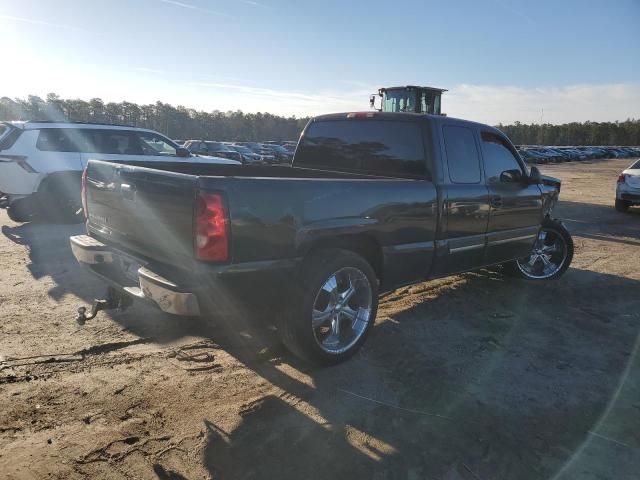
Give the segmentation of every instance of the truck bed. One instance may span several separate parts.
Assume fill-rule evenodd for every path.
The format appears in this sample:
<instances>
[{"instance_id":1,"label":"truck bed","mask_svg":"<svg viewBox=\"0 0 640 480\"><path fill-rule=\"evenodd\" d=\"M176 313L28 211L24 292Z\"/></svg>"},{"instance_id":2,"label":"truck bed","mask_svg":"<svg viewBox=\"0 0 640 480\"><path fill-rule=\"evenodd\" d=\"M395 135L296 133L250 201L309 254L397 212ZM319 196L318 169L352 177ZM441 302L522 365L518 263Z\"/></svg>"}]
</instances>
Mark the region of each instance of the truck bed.
<instances>
[{"instance_id":1,"label":"truck bed","mask_svg":"<svg viewBox=\"0 0 640 480\"><path fill-rule=\"evenodd\" d=\"M211 191L221 193L225 201L230 223L230 264L250 268L259 263L284 262L301 257L305 251L324 239L348 236L367 239L395 258L393 263L401 275L415 276L417 267L425 272L433 254L437 212L437 192L432 182L282 166L273 167L172 163L129 162L122 164L91 160L87 168L88 232L94 237L139 258L186 270L203 268L203 262L194 261L194 211L197 191Z\"/></svg>"}]
</instances>

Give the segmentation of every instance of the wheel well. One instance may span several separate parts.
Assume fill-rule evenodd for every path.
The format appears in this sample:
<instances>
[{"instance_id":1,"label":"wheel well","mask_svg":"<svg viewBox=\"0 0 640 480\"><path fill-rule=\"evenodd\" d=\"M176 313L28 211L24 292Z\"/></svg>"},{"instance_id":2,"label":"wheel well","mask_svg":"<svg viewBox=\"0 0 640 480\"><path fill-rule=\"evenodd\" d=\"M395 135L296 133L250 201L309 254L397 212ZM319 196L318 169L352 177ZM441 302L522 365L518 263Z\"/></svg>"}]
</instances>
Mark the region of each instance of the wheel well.
<instances>
[{"instance_id":1,"label":"wheel well","mask_svg":"<svg viewBox=\"0 0 640 480\"><path fill-rule=\"evenodd\" d=\"M42 180L38 189L38 195L48 200L49 195L54 200L60 201L62 197L71 200L80 201L81 175L83 174L79 171L66 171L64 172L55 172L50 174Z\"/></svg>"},{"instance_id":2,"label":"wheel well","mask_svg":"<svg viewBox=\"0 0 640 480\"><path fill-rule=\"evenodd\" d=\"M383 259L382 249L378 242L372 237L368 235L345 235L320 239L313 243L307 252L307 256L312 254L320 250L331 248L338 248L351 251L363 257L370 264L379 280L382 281Z\"/></svg>"}]
</instances>

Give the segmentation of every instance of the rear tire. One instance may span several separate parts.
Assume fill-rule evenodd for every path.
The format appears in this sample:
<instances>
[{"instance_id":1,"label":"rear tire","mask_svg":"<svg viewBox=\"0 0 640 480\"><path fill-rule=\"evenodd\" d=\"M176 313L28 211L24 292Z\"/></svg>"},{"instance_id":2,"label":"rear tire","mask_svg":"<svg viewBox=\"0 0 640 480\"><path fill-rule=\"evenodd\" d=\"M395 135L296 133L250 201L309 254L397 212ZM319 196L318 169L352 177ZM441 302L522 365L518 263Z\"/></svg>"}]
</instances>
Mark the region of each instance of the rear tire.
<instances>
[{"instance_id":1,"label":"rear tire","mask_svg":"<svg viewBox=\"0 0 640 480\"><path fill-rule=\"evenodd\" d=\"M30 197L29 197L15 201L6 208L7 214L12 221L17 222L27 222L33 220L37 215L37 203Z\"/></svg>"},{"instance_id":2,"label":"rear tire","mask_svg":"<svg viewBox=\"0 0 640 480\"><path fill-rule=\"evenodd\" d=\"M378 304L378 280L372 267L363 257L351 251L340 249L325 249L314 253L303 263L298 280L291 290L290 296L292 303L283 316L278 329L281 339L286 347L295 355L308 362L319 365L330 365L339 363L354 355L364 342L375 321Z\"/></svg>"},{"instance_id":3,"label":"rear tire","mask_svg":"<svg viewBox=\"0 0 640 480\"><path fill-rule=\"evenodd\" d=\"M50 175L43 183L37 194L39 205L39 218L44 221L59 223L81 223L84 219L80 194L81 184L80 177L74 173L68 174Z\"/></svg>"},{"instance_id":4,"label":"rear tire","mask_svg":"<svg viewBox=\"0 0 640 480\"><path fill-rule=\"evenodd\" d=\"M528 280L537 281L546 281L555 279L564 274L571 264L574 252L574 247L571 235L560 221L547 218L542 223L540 232L530 256L505 264L505 273Z\"/></svg>"},{"instance_id":5,"label":"rear tire","mask_svg":"<svg viewBox=\"0 0 640 480\"><path fill-rule=\"evenodd\" d=\"M629 202L624 200L616 199L615 202L615 209L619 212L623 213L627 212L630 206Z\"/></svg>"}]
</instances>

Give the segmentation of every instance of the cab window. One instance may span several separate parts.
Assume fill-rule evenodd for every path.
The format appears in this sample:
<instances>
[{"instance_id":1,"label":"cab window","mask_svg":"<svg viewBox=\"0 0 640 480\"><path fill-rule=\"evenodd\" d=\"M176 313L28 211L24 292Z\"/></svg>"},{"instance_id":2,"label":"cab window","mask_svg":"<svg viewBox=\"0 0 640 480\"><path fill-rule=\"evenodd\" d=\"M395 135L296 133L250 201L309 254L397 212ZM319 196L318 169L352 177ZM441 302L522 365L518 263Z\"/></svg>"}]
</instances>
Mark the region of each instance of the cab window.
<instances>
[{"instance_id":1,"label":"cab window","mask_svg":"<svg viewBox=\"0 0 640 480\"><path fill-rule=\"evenodd\" d=\"M480 161L473 130L467 127L447 125L443 127L443 133L450 179L453 183L464 184L474 184L479 183L481 179L480 166Z\"/></svg>"},{"instance_id":2,"label":"cab window","mask_svg":"<svg viewBox=\"0 0 640 480\"><path fill-rule=\"evenodd\" d=\"M519 170L522 174L522 167L520 163L513 152L511 147L507 141L499 135L489 132L481 132L482 146L482 151L484 160L485 174L488 183L494 183L500 181L500 176L502 172L509 170Z\"/></svg>"}]
</instances>

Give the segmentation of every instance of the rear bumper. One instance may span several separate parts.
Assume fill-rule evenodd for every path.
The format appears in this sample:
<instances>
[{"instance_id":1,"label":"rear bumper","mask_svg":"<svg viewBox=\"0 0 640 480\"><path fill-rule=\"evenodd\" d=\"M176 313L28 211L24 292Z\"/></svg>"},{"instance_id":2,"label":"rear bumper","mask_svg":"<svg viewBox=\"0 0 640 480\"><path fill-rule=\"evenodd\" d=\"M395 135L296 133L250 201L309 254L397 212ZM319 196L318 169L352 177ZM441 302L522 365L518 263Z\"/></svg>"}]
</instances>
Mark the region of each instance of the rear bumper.
<instances>
[{"instance_id":1,"label":"rear bumper","mask_svg":"<svg viewBox=\"0 0 640 480\"><path fill-rule=\"evenodd\" d=\"M640 188L634 188L627 185L618 185L616 193L616 198L620 200L624 200L629 201L636 203L640 203Z\"/></svg>"},{"instance_id":2,"label":"rear bumper","mask_svg":"<svg viewBox=\"0 0 640 480\"><path fill-rule=\"evenodd\" d=\"M71 249L78 262L111 285L132 297L151 302L164 312L179 315L196 316L201 314L201 309L196 294L159 275L140 264L124 253L112 248L93 238L86 235L78 235L70 238Z\"/></svg>"}]
</instances>

